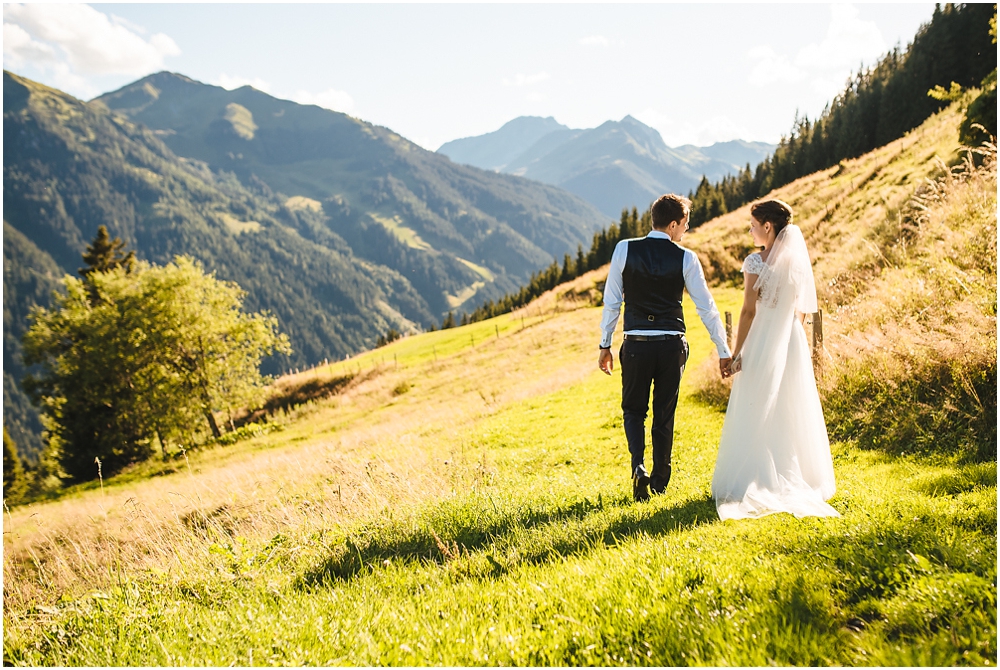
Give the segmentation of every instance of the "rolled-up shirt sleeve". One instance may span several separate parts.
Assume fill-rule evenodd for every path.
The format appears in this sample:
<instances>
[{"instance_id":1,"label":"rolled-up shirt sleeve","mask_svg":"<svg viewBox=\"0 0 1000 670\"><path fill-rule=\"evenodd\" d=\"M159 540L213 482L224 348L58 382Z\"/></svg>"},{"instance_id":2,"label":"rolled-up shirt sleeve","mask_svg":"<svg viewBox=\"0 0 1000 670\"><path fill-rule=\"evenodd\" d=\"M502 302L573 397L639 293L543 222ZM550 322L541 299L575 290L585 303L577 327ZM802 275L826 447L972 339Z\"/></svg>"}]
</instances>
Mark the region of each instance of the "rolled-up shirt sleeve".
<instances>
[{"instance_id":1,"label":"rolled-up shirt sleeve","mask_svg":"<svg viewBox=\"0 0 1000 670\"><path fill-rule=\"evenodd\" d=\"M686 289L695 305L700 318L708 331L712 340L716 347L720 358L731 358L732 355L726 339L725 329L719 312L705 280L702 266L696 254L689 250L685 250L683 271Z\"/></svg>"},{"instance_id":2,"label":"rolled-up shirt sleeve","mask_svg":"<svg viewBox=\"0 0 1000 670\"><path fill-rule=\"evenodd\" d=\"M627 254L627 248L628 240L623 240L617 244L613 253L604 290L602 319L601 320L601 336L600 347L605 348L611 347L613 339L613 334L618 322L623 298L623 284L622 275Z\"/></svg>"}]
</instances>

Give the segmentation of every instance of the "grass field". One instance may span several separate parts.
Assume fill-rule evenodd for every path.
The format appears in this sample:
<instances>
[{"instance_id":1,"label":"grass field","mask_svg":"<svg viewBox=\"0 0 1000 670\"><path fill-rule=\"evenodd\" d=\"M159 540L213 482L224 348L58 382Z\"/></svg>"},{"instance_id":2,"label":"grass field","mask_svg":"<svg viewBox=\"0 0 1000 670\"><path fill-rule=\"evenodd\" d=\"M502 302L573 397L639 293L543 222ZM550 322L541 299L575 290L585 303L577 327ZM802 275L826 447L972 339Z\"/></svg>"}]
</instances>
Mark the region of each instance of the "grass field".
<instances>
[{"instance_id":1,"label":"grass field","mask_svg":"<svg viewBox=\"0 0 1000 670\"><path fill-rule=\"evenodd\" d=\"M523 310L464 327L409 337L363 355L280 379L279 390L331 385L336 394L276 413L265 431L231 445L207 447L139 466L113 479L67 490L57 499L4 510L4 664L49 665L996 665L997 480L995 450L959 446L982 439L983 406L954 448L904 448L906 412L894 418L894 431L878 436L874 427L923 379L908 371L912 359L886 348L939 336L914 315L926 293L915 268L929 266L924 251L892 256L894 263L872 271L865 235L851 235L840 269L821 258L819 276L879 271L876 289L840 303L861 316L830 321L845 342L865 342L868 349L836 343L821 385L835 400L837 416L860 427L831 426L838 492L831 501L841 518L798 520L783 514L747 521L719 522L709 489L724 412L705 394L714 366L709 338L688 302L691 359L681 386L670 488L647 503L632 503L620 408L620 373L608 378L596 369L599 309L589 303L603 272L594 271L539 298ZM949 289L951 274L930 287L961 308L945 335L975 320L976 350L954 336L956 355L940 360L961 387L968 371L982 371L996 394L995 326L994 246L960 275L964 289ZM960 206L932 206L922 232L935 247L958 255L980 228L963 237L947 234L974 219L989 229L989 192L995 238L995 167L992 179L953 188ZM731 219L724 236L701 230L691 241L715 248L718 267L740 242ZM892 376L870 380L852 369L876 356L895 355ZM721 310L738 313L740 290L724 286L712 290ZM846 388L851 380L878 383L880 405L852 406L868 387ZM916 437L952 436L946 407ZM862 317L878 311L880 294L899 297L877 329ZM844 196L843 212L873 197L868 185ZM945 142L944 130L922 133L931 148ZM871 231L892 217L889 208L864 225ZM940 409L941 398L920 396L925 406Z\"/></svg>"},{"instance_id":2,"label":"grass field","mask_svg":"<svg viewBox=\"0 0 1000 670\"><path fill-rule=\"evenodd\" d=\"M962 464L940 457L891 457L843 443L834 446L840 519L799 520L783 515L745 522L719 522L708 490L723 413L692 398L691 376L685 377L678 419L674 478L666 495L645 504L632 504L619 409L620 380L595 371L596 307L537 316L522 329L518 315L400 341L377 352L397 362L332 402L295 410L283 429L227 449L196 453L176 473L83 491L55 503L12 510L5 525L4 657L10 663L63 665L226 664L666 665L707 664L996 664L996 463ZM692 368L710 355L707 334L696 322L691 329ZM740 294L732 289L717 292L720 308L734 311ZM399 380L411 380L412 388L396 396Z\"/></svg>"}]
</instances>

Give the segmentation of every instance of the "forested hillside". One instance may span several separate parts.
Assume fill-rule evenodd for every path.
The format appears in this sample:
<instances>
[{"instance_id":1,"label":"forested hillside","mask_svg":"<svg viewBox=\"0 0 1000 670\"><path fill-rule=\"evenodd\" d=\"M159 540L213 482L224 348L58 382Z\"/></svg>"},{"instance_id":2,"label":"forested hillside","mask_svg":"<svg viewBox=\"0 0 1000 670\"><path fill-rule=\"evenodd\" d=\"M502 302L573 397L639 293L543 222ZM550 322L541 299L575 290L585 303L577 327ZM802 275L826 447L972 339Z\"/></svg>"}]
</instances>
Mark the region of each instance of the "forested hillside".
<instances>
[{"instance_id":1,"label":"forested hillside","mask_svg":"<svg viewBox=\"0 0 1000 670\"><path fill-rule=\"evenodd\" d=\"M356 255L391 268L406 276L438 317L473 298L496 296L522 283L529 274L556 256L575 247L606 222L594 208L566 192L542 184L459 165L423 149L386 128L319 107L280 100L247 86L231 91L162 71L93 101L153 130L176 155L206 162L212 170L232 173L242 184L297 207L310 207L322 214L327 228L347 241Z\"/></svg>"},{"instance_id":2,"label":"forested hillside","mask_svg":"<svg viewBox=\"0 0 1000 670\"><path fill-rule=\"evenodd\" d=\"M379 164L394 165L394 150L414 154L397 162L410 167L370 178L352 171L355 186L386 206L368 211L342 194L306 192L325 199L323 203L301 195L278 194L251 173L243 184L230 163L214 169L201 160L178 157L162 140L163 136L100 105L86 103L5 71L4 88L4 422L23 455L35 453L40 446L40 423L18 384L24 374L19 343L32 305L46 305L55 283L64 273L75 274L85 247L102 223L146 260L163 264L178 254L189 254L223 279L234 281L247 291L246 309L272 311L291 340L292 354L270 358L264 370L274 373L371 348L387 330L418 331L440 321L443 313L477 294L509 291L552 258L553 253L572 249L602 223L600 215L570 194L525 180L456 166L382 129L318 108L282 103L322 122L313 129L329 149L352 155L363 137ZM405 185L418 174L425 181L418 191L436 193L438 213L431 212ZM329 117L358 131L350 138L324 134ZM412 228L406 211L436 227ZM447 184L437 176L455 174L462 180ZM479 231L468 240L457 231ZM495 214L483 214L472 202ZM430 242L453 251L437 251ZM235 141L220 130L222 141Z\"/></svg>"}]
</instances>

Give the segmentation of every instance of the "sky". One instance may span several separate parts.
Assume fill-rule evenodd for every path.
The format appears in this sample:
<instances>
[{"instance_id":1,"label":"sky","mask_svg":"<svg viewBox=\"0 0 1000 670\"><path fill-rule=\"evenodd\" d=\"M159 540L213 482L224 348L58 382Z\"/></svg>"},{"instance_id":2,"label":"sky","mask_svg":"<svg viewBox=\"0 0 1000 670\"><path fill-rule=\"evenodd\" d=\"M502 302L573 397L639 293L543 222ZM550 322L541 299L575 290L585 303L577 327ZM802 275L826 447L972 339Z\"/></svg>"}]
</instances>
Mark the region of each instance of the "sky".
<instances>
[{"instance_id":1,"label":"sky","mask_svg":"<svg viewBox=\"0 0 1000 670\"><path fill-rule=\"evenodd\" d=\"M933 13L934 4L559 4L3 4L3 68L87 100L151 74L165 69L229 89L248 84L277 97L330 108L390 128L431 151L449 140L491 132L519 115L550 116L572 128L589 128L630 115L658 130L668 146L709 144L735 139L776 143L791 127L796 113L815 118L851 75L898 44L903 49Z\"/></svg>"}]
</instances>

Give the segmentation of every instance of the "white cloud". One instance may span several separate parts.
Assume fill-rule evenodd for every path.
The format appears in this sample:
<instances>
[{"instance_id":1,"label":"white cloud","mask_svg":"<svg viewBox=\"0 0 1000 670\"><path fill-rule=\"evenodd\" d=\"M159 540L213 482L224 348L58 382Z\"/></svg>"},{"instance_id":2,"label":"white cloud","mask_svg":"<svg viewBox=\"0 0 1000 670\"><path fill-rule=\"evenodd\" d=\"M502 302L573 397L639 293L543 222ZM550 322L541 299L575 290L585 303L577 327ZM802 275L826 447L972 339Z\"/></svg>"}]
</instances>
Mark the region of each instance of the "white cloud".
<instances>
[{"instance_id":1,"label":"white cloud","mask_svg":"<svg viewBox=\"0 0 1000 670\"><path fill-rule=\"evenodd\" d=\"M8 51L6 44L8 25L19 28L30 37L32 43L25 45L22 36L17 57L41 68L54 67L53 58L67 66L73 76L113 75L141 75L163 68L165 57L179 55L180 50L170 37L162 33L154 35L147 40L122 21L113 21L109 16L83 4L6 4L3 11L5 48L5 57ZM41 45L51 50L51 54L33 45Z\"/></svg>"},{"instance_id":2,"label":"white cloud","mask_svg":"<svg viewBox=\"0 0 1000 670\"><path fill-rule=\"evenodd\" d=\"M540 72L532 75L525 75L521 73L516 74L513 79L507 78L503 78L503 85L506 86L518 87L534 85L550 78L547 72Z\"/></svg>"},{"instance_id":3,"label":"white cloud","mask_svg":"<svg viewBox=\"0 0 1000 670\"><path fill-rule=\"evenodd\" d=\"M714 143L736 139L748 139L752 134L747 127L724 115L716 115L704 118L696 123L677 123L672 117L653 108L647 108L633 115L636 119L657 130L667 146L674 147L690 144L697 146L708 146Z\"/></svg>"},{"instance_id":4,"label":"white cloud","mask_svg":"<svg viewBox=\"0 0 1000 670\"><path fill-rule=\"evenodd\" d=\"M841 90L844 80L863 62L872 63L888 49L875 22L861 20L857 8L852 5L831 4L831 19L824 39L820 42L811 43L799 50L793 58L777 53L769 46L757 46L746 54L754 64L749 76L750 83L760 87L778 83L795 83L809 79L815 93L828 98Z\"/></svg>"},{"instance_id":5,"label":"white cloud","mask_svg":"<svg viewBox=\"0 0 1000 670\"><path fill-rule=\"evenodd\" d=\"M851 5L831 5L831 22L824 40L818 44L810 44L800 50L796 57L796 65L803 68L820 70L849 69L857 67L862 60L873 61L886 51L887 47L875 22L859 20L859 10Z\"/></svg>"},{"instance_id":6,"label":"white cloud","mask_svg":"<svg viewBox=\"0 0 1000 670\"><path fill-rule=\"evenodd\" d=\"M606 47L610 45L610 40L604 36L598 35L592 35L579 39L578 44L586 46L591 46Z\"/></svg>"},{"instance_id":7,"label":"white cloud","mask_svg":"<svg viewBox=\"0 0 1000 670\"><path fill-rule=\"evenodd\" d=\"M749 82L757 86L763 86L775 83L791 83L799 81L805 77L806 73L801 69L792 64L786 56L777 54L770 46L760 46L754 48L748 53L748 57L756 62L750 74Z\"/></svg>"},{"instance_id":8,"label":"white cloud","mask_svg":"<svg viewBox=\"0 0 1000 670\"><path fill-rule=\"evenodd\" d=\"M671 117L653 108L647 108L633 115L636 119L647 125L656 129L669 127L674 123Z\"/></svg>"},{"instance_id":9,"label":"white cloud","mask_svg":"<svg viewBox=\"0 0 1000 670\"><path fill-rule=\"evenodd\" d=\"M331 88L325 91L314 94L310 92L302 90L296 92L290 99L301 104L311 104L335 111L346 113L351 113L355 107L355 102L353 98L349 93Z\"/></svg>"},{"instance_id":10,"label":"white cloud","mask_svg":"<svg viewBox=\"0 0 1000 670\"><path fill-rule=\"evenodd\" d=\"M133 32L142 35L146 35L147 31L144 27L134 23L122 17L113 14L109 14L109 18L114 24L122 26Z\"/></svg>"},{"instance_id":11,"label":"white cloud","mask_svg":"<svg viewBox=\"0 0 1000 670\"><path fill-rule=\"evenodd\" d=\"M5 66L19 68L26 62L49 65L54 64L57 60L55 50L49 45L34 40L24 29L17 25L4 22L3 27L3 51Z\"/></svg>"},{"instance_id":12,"label":"white cloud","mask_svg":"<svg viewBox=\"0 0 1000 670\"><path fill-rule=\"evenodd\" d=\"M246 78L238 75L232 76L226 73L222 73L214 80L209 83L219 86L228 90L233 90L248 85L262 92L271 93L271 87L270 83L259 78Z\"/></svg>"}]
</instances>

